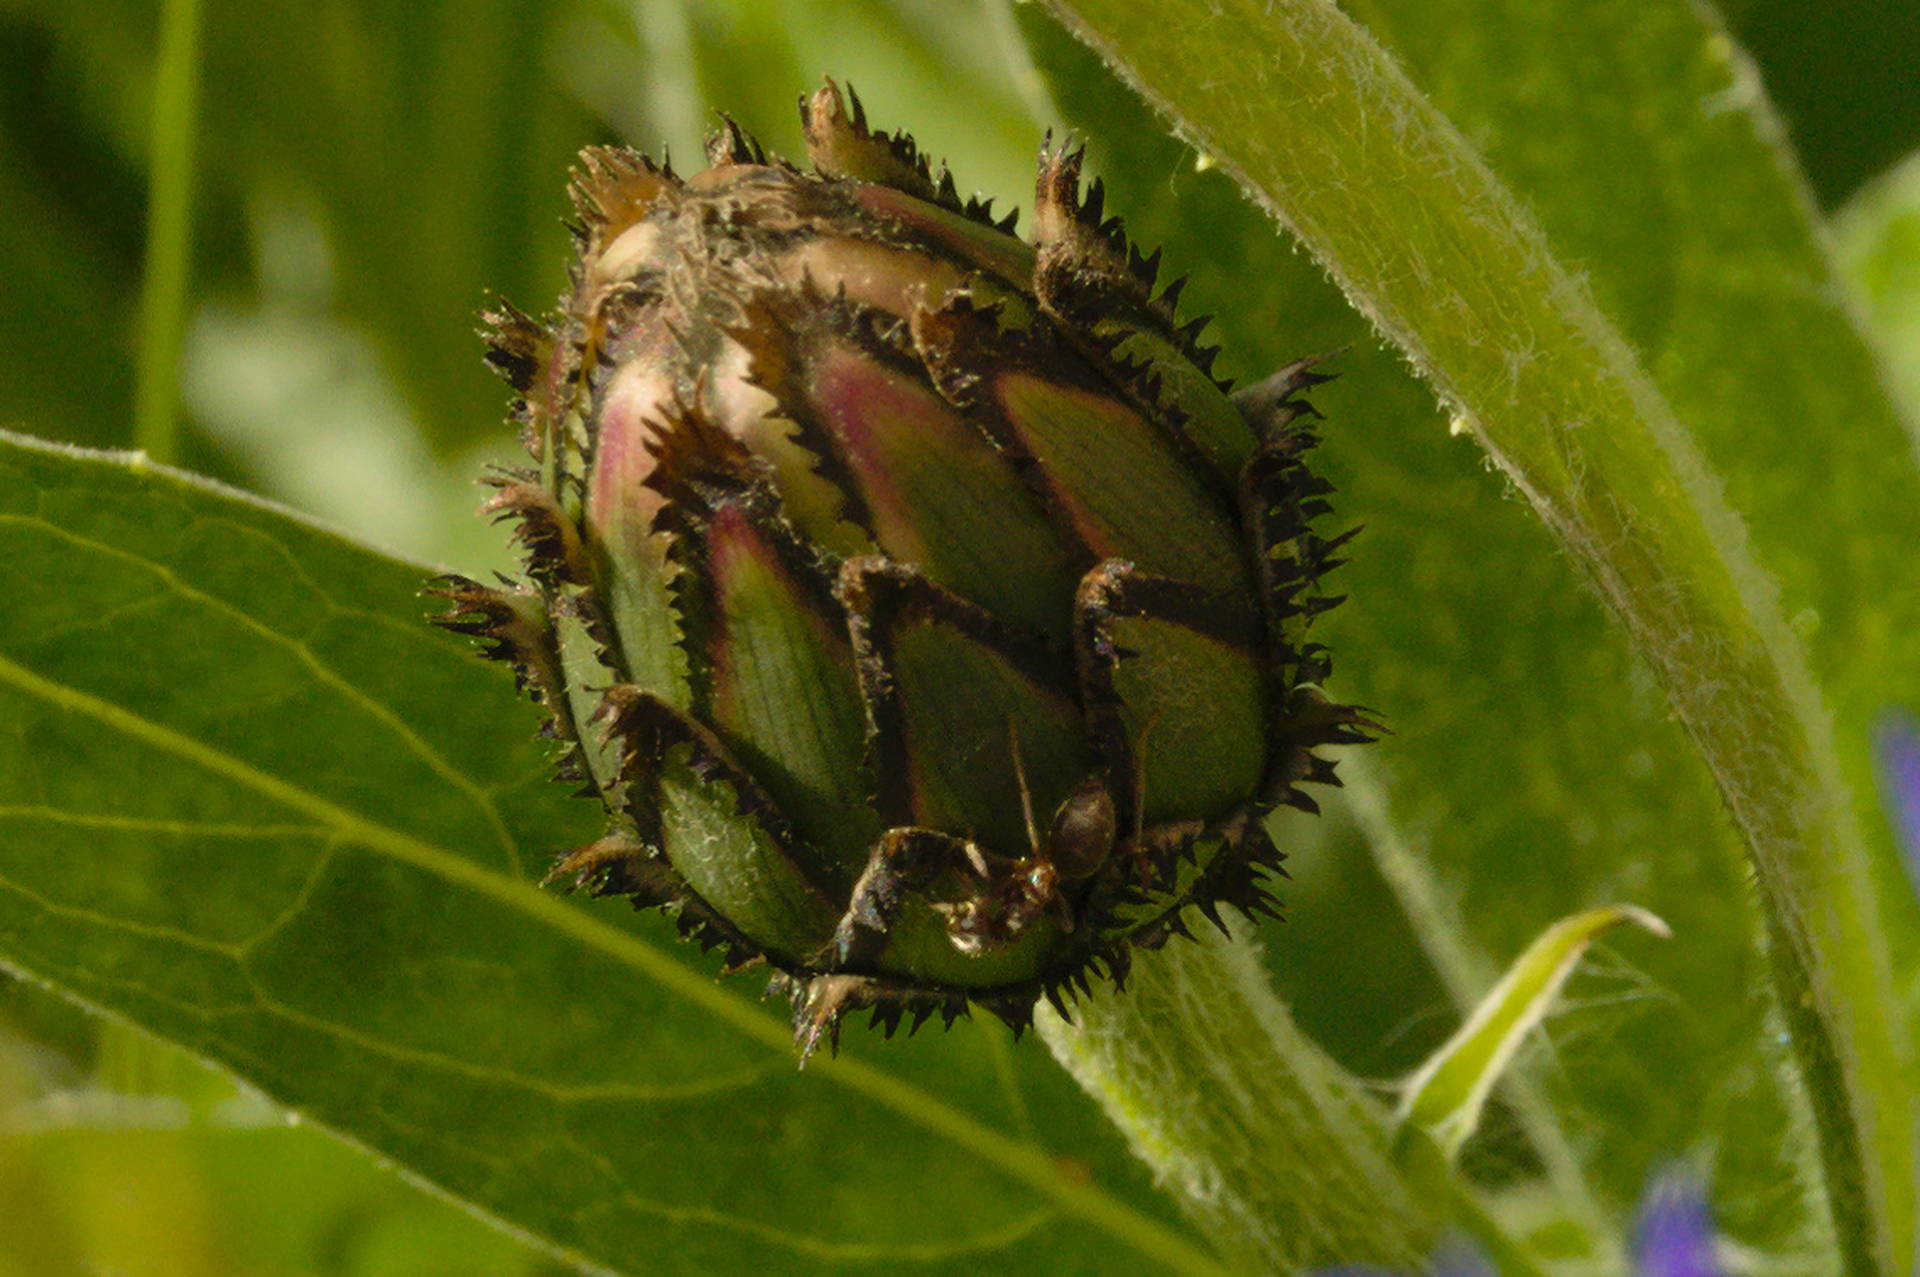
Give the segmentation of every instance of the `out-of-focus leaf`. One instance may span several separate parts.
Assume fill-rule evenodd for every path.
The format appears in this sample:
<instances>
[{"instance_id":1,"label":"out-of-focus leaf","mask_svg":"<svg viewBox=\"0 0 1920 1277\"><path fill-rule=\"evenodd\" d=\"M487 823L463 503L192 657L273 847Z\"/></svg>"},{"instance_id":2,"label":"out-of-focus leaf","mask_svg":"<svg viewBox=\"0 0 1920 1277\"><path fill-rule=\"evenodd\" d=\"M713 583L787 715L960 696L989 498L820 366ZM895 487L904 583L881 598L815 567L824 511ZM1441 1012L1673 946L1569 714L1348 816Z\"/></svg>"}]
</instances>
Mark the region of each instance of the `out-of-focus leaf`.
<instances>
[{"instance_id":1,"label":"out-of-focus leaf","mask_svg":"<svg viewBox=\"0 0 1920 1277\"><path fill-rule=\"evenodd\" d=\"M543 303L564 250L562 180L576 150L599 131L546 71L567 5L554 2L457 4L442 2L402 6L347 4L267 10L246 22L209 22L205 59L206 167L224 169L243 190L258 187L308 200L332 241L339 308L368 326L388 370L429 439L446 449L501 429L498 387L477 371L473 318L490 288Z\"/></svg>"},{"instance_id":2,"label":"out-of-focus leaf","mask_svg":"<svg viewBox=\"0 0 1920 1277\"><path fill-rule=\"evenodd\" d=\"M1008 69L1005 44L1018 36L1000 0L760 0L726 5L672 0L643 7L639 21L651 64L683 82L677 88L696 107L669 140L677 154L695 141L691 126L711 127L717 111L735 118L772 150L801 155L796 101L828 75L857 89L878 129L908 131L936 164L949 163L961 193L990 192L1025 208L1031 195L1033 160L1042 129ZM652 148L650 136L634 143Z\"/></svg>"},{"instance_id":3,"label":"out-of-focus leaf","mask_svg":"<svg viewBox=\"0 0 1920 1277\"><path fill-rule=\"evenodd\" d=\"M237 228L261 193L311 209L331 244L336 306L369 333L419 425L436 445L449 449L500 428L500 395L480 369L472 329L488 288L528 297L546 295L554 266L565 259L563 177L578 146L601 137L588 114L548 72L549 53L565 29L566 0L519 5L490 0L482 4L264 6L238 13L211 6L204 33L196 214L202 251L195 254L196 297L251 270L244 239L225 233L209 246L205 226ZM155 28L153 5L112 0L87 6L21 3L12 18L41 47L64 89L62 126L104 142L137 173L144 157ZM140 278L136 268L117 284L122 305L130 303ZM139 202L113 210L138 227Z\"/></svg>"},{"instance_id":4,"label":"out-of-focus leaf","mask_svg":"<svg viewBox=\"0 0 1920 1277\"><path fill-rule=\"evenodd\" d=\"M787 1027L670 940L659 918L561 900L532 886L545 850L593 836L591 805L563 799L505 679L419 623L418 573L246 500L149 467L10 441L0 445L0 958L226 1066L310 1119L373 1149L566 1256L625 1271L823 1270L855 1261L923 1271L1036 1270L1212 1269L1205 1252L1161 1221L1139 1174L1044 1055L979 1032L895 1044L795 1071Z\"/></svg>"},{"instance_id":5,"label":"out-of-focus leaf","mask_svg":"<svg viewBox=\"0 0 1920 1277\"><path fill-rule=\"evenodd\" d=\"M1920 98L1913 93L1914 68L1920 65L1920 7L1899 3L1809 5L1790 0L1723 0L1718 6L1743 45L1752 51L1763 70L1769 94L1778 105L1823 207L1839 207L1858 187L1920 144Z\"/></svg>"},{"instance_id":6,"label":"out-of-focus leaf","mask_svg":"<svg viewBox=\"0 0 1920 1277\"><path fill-rule=\"evenodd\" d=\"M124 216L137 202L137 178L131 168L64 106L51 37L13 14L0 14L0 190L5 190L5 209L0 214L0 272L9 281L0 298L0 429L35 421L58 421L63 437L91 445L125 440L133 401L129 334L140 249L137 221Z\"/></svg>"},{"instance_id":7,"label":"out-of-focus leaf","mask_svg":"<svg viewBox=\"0 0 1920 1277\"><path fill-rule=\"evenodd\" d=\"M1672 936L1665 923L1647 911L1630 906L1606 906L1557 921L1529 946L1475 1009L1458 1031L1406 1081L1398 1118L1431 1137L1448 1157L1453 1157L1478 1126L1491 1089L1509 1065L1526 1035L1541 1022L1586 949L1604 932L1629 920L1663 939Z\"/></svg>"},{"instance_id":8,"label":"out-of-focus leaf","mask_svg":"<svg viewBox=\"0 0 1920 1277\"><path fill-rule=\"evenodd\" d=\"M457 1270L509 1277L556 1276L566 1270L558 1260L480 1222L454 1204L404 1182L395 1171L317 1130L292 1121L274 1105L132 1029L114 1028L141 1051L148 1065L120 1091L96 1084L37 1085L27 1056L0 1035L0 1272L25 1276L109 1271L131 1277L215 1277L235 1273L298 1273L347 1277L437 1277ZM0 991L10 1010L24 984Z\"/></svg>"},{"instance_id":9,"label":"out-of-focus leaf","mask_svg":"<svg viewBox=\"0 0 1920 1277\"><path fill-rule=\"evenodd\" d=\"M1920 152L1915 153L1862 191L1835 220L1837 250L1848 279L1864 302L1868 322L1885 362L1889 380L1903 401L1915 449L1920 451Z\"/></svg>"},{"instance_id":10,"label":"out-of-focus leaf","mask_svg":"<svg viewBox=\"0 0 1920 1277\"><path fill-rule=\"evenodd\" d=\"M1450 437L1431 399L1301 254L1215 170L1196 172L1195 151L1153 137L1159 126L1056 29L1039 18L1026 22L1072 121L1085 127L1115 207L1147 246L1165 242L1170 274L1191 273L1190 308L1218 312L1223 368L1245 379L1307 351L1351 347L1333 366L1342 379L1313 396L1328 418L1321 455L1345 517L1365 525L1339 586L1352 598L1322 621L1340 694L1377 708L1397 735L1343 760L1353 811L1457 1005L1469 1008L1498 978L1494 955L1518 952L1546 921L1612 899L1635 899L1671 921L1682 940L1637 956L1613 991L1546 1027L1556 1065L1538 1076L1579 1151L1503 1119L1496 1163L1468 1149L1468 1165L1506 1179L1545 1169L1564 1205L1593 1229L1617 1230L1653 1166L1680 1150L1702 1148L1727 1192L1722 1225L1745 1244L1789 1254L1831 1252L1796 1140L1798 1097L1780 1090L1780 1036L1769 1005L1738 843L1698 756L1584 582L1464 438ZM1348 1060L1377 1074L1409 1068L1435 1040L1436 1009L1419 992L1397 999L1367 968L1404 965L1404 933L1378 912L1376 890L1321 900L1325 871L1297 859L1288 933L1273 946L1273 964L1303 1024ZM1695 237L1687 270L1666 273L1659 199L1603 199L1590 220L1616 226L1622 288L1661 290L1724 276ZM1553 130L1510 124L1543 157L1579 122L1580 96L1556 84L1554 64L1535 58L1515 77L1556 110ZM1625 185L1692 179L1620 160L1595 174ZM1397 1051L1353 1036L1354 1025L1403 1024ZM1563 39L1552 46L1579 66L1610 52ZM1446 83L1461 93L1475 87L1464 62ZM1559 209L1557 194L1528 194ZM1317 856L1364 854L1335 846ZM1460 38L1493 20L1481 14Z\"/></svg>"}]
</instances>

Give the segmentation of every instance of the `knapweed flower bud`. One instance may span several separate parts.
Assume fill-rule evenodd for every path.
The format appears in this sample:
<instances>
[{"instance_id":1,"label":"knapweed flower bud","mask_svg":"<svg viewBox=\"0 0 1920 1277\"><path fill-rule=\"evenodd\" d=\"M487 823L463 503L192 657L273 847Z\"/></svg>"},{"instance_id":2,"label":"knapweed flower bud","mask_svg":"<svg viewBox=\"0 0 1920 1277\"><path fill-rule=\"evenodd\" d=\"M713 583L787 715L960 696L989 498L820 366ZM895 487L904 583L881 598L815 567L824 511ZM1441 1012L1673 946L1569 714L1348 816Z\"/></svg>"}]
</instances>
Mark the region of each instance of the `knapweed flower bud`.
<instances>
[{"instance_id":1,"label":"knapweed flower bud","mask_svg":"<svg viewBox=\"0 0 1920 1277\"><path fill-rule=\"evenodd\" d=\"M563 857L556 875L677 912L682 929L739 965L764 960L794 1000L798 1041L808 1052L856 1007L886 1028L979 1004L1024 1027L1038 998L1127 972L1129 949L1184 931L1183 909L1272 911L1260 874L1281 861L1262 824L1277 804L1313 809L1298 785L1334 779L1312 747L1367 739L1367 720L1319 694L1326 654L1305 638L1338 544L1309 531L1329 489L1305 470L1310 409L1294 395L1320 378L1305 360L1231 399L1192 323L1174 322L1176 286L1154 293L1156 269L1103 214L1100 182L1081 193L1079 150L1042 150L1031 245L931 169L907 136L879 133L831 82L800 104L812 173L770 157L730 122L709 144L709 169L687 179L626 149L589 149L575 178L577 256L560 313L543 324L505 306L490 316L491 363L511 381L531 466L495 475L489 511L517 522L528 578L501 591L447 578L448 626L488 638L550 714L571 771L606 803L609 834Z\"/></svg>"}]
</instances>

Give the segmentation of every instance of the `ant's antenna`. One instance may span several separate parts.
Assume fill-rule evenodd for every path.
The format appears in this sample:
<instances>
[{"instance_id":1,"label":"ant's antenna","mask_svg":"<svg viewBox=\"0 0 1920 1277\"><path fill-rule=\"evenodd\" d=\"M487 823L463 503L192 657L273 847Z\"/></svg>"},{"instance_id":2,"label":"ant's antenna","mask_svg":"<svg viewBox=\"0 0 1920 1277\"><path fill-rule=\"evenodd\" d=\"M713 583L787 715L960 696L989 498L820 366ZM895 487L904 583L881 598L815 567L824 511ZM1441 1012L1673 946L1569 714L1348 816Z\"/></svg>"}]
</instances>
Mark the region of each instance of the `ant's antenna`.
<instances>
[{"instance_id":1,"label":"ant's antenna","mask_svg":"<svg viewBox=\"0 0 1920 1277\"><path fill-rule=\"evenodd\" d=\"M1133 769L1133 830L1132 845L1137 853L1144 835L1144 821L1146 774L1146 746L1148 737L1160 720L1163 711L1157 708L1142 728L1134 744Z\"/></svg>"},{"instance_id":2,"label":"ant's antenna","mask_svg":"<svg viewBox=\"0 0 1920 1277\"><path fill-rule=\"evenodd\" d=\"M1031 793L1024 769L1017 719L1013 714L1008 714L1007 721L1013 765L1021 801L1023 818L1031 852L1037 856L1042 848L1035 819Z\"/></svg>"}]
</instances>

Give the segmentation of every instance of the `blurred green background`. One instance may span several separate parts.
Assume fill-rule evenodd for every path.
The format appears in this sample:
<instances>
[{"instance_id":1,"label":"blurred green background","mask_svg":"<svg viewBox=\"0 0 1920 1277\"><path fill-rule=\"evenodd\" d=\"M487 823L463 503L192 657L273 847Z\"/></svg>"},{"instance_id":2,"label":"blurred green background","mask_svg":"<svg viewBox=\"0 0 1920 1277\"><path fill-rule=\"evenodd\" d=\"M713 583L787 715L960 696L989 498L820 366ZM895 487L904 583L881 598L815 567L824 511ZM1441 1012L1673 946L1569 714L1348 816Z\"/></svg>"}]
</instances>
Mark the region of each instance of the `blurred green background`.
<instances>
[{"instance_id":1,"label":"blurred green background","mask_svg":"<svg viewBox=\"0 0 1920 1277\"><path fill-rule=\"evenodd\" d=\"M713 106L723 106L777 151L798 152L793 100L827 71L856 84L880 125L906 124L971 187L1025 206L1038 127L1054 110L1019 48L1019 26L1004 0L690 0L250 3L210 0L202 13L189 298L181 371L180 464L290 504L400 555L472 571L506 563L500 537L471 515L481 464L511 452L502 388L482 369L473 318L490 289L538 311L561 284L565 170L580 145L616 139L693 158ZM0 975L0 1273L536 1273L557 1265L184 1057ZM0 1L0 427L95 447L130 448L160 7L149 3ZM1920 171L1876 182L1920 146L1920 7L1898 0L1806 5L1790 0L1730 0L1726 15L1759 62L1820 205L1838 216L1851 267L1885 299L1920 294L1920 216L1887 235L1888 204L1920 209ZM1381 1070L1419 1046L1423 1030L1404 1026ZM1904 331L1920 353L1920 324L1907 314Z\"/></svg>"}]
</instances>

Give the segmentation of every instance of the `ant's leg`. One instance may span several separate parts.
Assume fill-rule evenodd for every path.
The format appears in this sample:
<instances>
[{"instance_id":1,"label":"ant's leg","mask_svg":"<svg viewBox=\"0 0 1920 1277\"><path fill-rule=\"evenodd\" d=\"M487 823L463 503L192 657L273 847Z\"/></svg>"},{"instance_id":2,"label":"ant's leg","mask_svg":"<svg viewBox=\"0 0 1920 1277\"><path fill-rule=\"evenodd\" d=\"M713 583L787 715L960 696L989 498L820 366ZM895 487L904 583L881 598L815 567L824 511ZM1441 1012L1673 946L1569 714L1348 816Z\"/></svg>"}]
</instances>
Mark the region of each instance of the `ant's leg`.
<instances>
[{"instance_id":1,"label":"ant's leg","mask_svg":"<svg viewBox=\"0 0 1920 1277\"><path fill-rule=\"evenodd\" d=\"M927 891L944 872L965 866L983 868L967 842L936 831L912 827L896 827L883 833L873 847L867 866L855 885L847 911L841 919L830 945L831 965L839 969L872 961L884 946L905 894Z\"/></svg>"}]
</instances>

